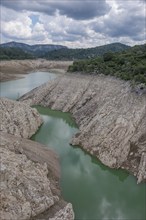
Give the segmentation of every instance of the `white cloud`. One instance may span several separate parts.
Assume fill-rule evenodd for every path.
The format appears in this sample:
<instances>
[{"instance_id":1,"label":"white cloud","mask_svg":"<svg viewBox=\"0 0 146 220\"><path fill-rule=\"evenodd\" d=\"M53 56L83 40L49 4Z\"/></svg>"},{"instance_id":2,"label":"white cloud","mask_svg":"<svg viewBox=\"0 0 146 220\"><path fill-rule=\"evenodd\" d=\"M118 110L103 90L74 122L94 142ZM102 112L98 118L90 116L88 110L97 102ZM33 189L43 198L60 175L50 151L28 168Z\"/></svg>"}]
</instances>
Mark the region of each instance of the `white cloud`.
<instances>
[{"instance_id":1,"label":"white cloud","mask_svg":"<svg viewBox=\"0 0 146 220\"><path fill-rule=\"evenodd\" d=\"M44 27L44 25L38 22L33 26L32 30L32 34L30 40L40 41L44 41L47 37L47 32Z\"/></svg>"},{"instance_id":2,"label":"white cloud","mask_svg":"<svg viewBox=\"0 0 146 220\"><path fill-rule=\"evenodd\" d=\"M81 6L78 10L79 5L77 1L70 1L70 4L65 5L62 1L56 1L55 3L52 1L32 1L28 3L28 0L16 2L19 4L14 5L11 1L6 0L1 2L5 7L1 6L1 23L2 41L5 42L14 40L32 44L41 43L61 44L70 47L92 47L109 43L118 42L125 43L131 45L144 43L145 37L145 15L144 8L145 4L143 0L108 0L102 4L100 0L97 0L96 3L90 0L90 9L96 5L93 15L90 15L83 19L84 13L80 16L75 14L77 12L71 12L71 5L73 10L78 9L77 11L81 11ZM84 9L89 8L89 1L84 1L80 1L80 6L84 4ZM100 15L98 10L101 9L105 12ZM33 20L36 15L37 19ZM97 14L95 15L96 10Z\"/></svg>"},{"instance_id":3,"label":"white cloud","mask_svg":"<svg viewBox=\"0 0 146 220\"><path fill-rule=\"evenodd\" d=\"M111 11L107 14L101 19L97 19L92 23L92 27L95 32L100 33L102 32L106 38L110 40L110 43L113 39L115 41L119 41L125 43L133 45L134 44L140 44L144 43L145 39L145 33L146 29L145 24L145 5L144 1L140 0L133 0L135 1L128 0L126 1L115 0L111 1L108 1L112 8Z\"/></svg>"},{"instance_id":4,"label":"white cloud","mask_svg":"<svg viewBox=\"0 0 146 220\"><path fill-rule=\"evenodd\" d=\"M19 38L24 39L31 37L31 28L32 22L27 13L16 13L12 10L8 9L2 9L1 22L1 30L2 34L6 37L11 38L15 37L19 39Z\"/></svg>"}]
</instances>

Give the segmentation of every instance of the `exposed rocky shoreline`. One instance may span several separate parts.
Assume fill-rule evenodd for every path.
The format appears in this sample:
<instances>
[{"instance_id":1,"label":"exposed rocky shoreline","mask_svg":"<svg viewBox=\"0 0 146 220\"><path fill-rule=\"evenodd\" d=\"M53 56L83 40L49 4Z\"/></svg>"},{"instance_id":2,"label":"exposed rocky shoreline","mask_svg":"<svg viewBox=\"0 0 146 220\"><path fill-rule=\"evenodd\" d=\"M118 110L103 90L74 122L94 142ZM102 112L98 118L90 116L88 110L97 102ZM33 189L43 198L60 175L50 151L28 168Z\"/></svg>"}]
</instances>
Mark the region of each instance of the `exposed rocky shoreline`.
<instances>
[{"instance_id":1,"label":"exposed rocky shoreline","mask_svg":"<svg viewBox=\"0 0 146 220\"><path fill-rule=\"evenodd\" d=\"M86 151L100 159L102 163L112 168L120 168L125 169L137 177L137 182L146 181L146 94L138 93L132 90L129 83L111 77L74 74L65 74L31 91L20 98L19 102L1 98L0 103L1 109L0 113L1 121L0 135L1 167L1 200L0 215L2 220L26 219L41 220L39 219L60 220L74 220L74 215L72 205L64 201L60 194L59 183L60 173L57 155L53 151L38 143L28 140L37 130L42 123L42 119L36 109L32 109L30 105L40 105L65 112L71 112L76 121L79 126L79 131L70 142L74 145L79 145ZM18 66L22 64L16 62Z\"/></svg>"},{"instance_id":2,"label":"exposed rocky shoreline","mask_svg":"<svg viewBox=\"0 0 146 220\"><path fill-rule=\"evenodd\" d=\"M137 177L138 183L146 180L146 94L138 94L132 90L129 83L115 78L103 76L97 76L74 74L66 74L31 91L22 97L20 101L24 102L30 105L40 105L65 112L71 112L76 121L79 126L79 133L74 136L71 142L74 145L79 145L86 151L100 159L102 163L112 168L120 168L125 169Z\"/></svg>"},{"instance_id":3,"label":"exposed rocky shoreline","mask_svg":"<svg viewBox=\"0 0 146 220\"><path fill-rule=\"evenodd\" d=\"M1 97L0 102L1 111L0 112L1 121L0 136L0 145L1 173L0 177L1 181L1 194L0 215L2 220L16 220L41 219L56 220L60 219L73 220L74 216L72 205L64 201L60 193L59 183L60 173L58 158L56 154L51 150L36 142L26 139L32 136L37 130L42 123L42 119L36 109L32 109L26 104L2 98Z\"/></svg>"},{"instance_id":4,"label":"exposed rocky shoreline","mask_svg":"<svg viewBox=\"0 0 146 220\"><path fill-rule=\"evenodd\" d=\"M33 71L49 71L57 73L65 73L68 68L68 66L72 64L72 61L51 61L42 59L39 59L35 60L20 60L2 61L0 63L0 81L5 81L17 79L24 77L23 75L24 75Z\"/></svg>"}]
</instances>

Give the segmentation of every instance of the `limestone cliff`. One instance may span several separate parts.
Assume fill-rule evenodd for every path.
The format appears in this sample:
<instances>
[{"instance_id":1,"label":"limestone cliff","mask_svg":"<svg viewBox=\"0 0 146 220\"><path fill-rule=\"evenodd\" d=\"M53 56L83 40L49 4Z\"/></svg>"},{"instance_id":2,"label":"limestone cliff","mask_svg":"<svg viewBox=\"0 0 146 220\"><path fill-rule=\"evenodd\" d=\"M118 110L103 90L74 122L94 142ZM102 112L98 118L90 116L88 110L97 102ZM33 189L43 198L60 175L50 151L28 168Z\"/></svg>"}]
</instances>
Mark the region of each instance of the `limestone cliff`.
<instances>
[{"instance_id":1,"label":"limestone cliff","mask_svg":"<svg viewBox=\"0 0 146 220\"><path fill-rule=\"evenodd\" d=\"M60 173L58 159L57 155L53 151L38 143L25 139L31 136L35 133L42 122L41 118L36 110L23 103L17 102L2 98L0 101L1 113L0 111L1 120L0 143L0 161L1 167L0 171L1 187L1 191L0 216L2 220L16 220L23 219L21 220L34 219L57 219L57 215L60 219L73 220L74 218L74 213L71 204L67 204L62 198L60 193L59 184Z\"/></svg>"},{"instance_id":2,"label":"limestone cliff","mask_svg":"<svg viewBox=\"0 0 146 220\"><path fill-rule=\"evenodd\" d=\"M71 144L75 145L79 145L86 151L100 159L102 163L112 168L121 168L126 169L138 177L138 183L146 179L146 169L145 165L146 161L146 95L141 93L140 95L133 91L132 90L129 83L127 82L110 77L100 76L91 76L76 74L67 75L67 73L66 76L62 76L35 89L22 97L20 100L31 105L36 104L49 107L50 108L67 112L71 112L76 121L79 126L79 133L74 136Z\"/></svg>"},{"instance_id":3,"label":"limestone cliff","mask_svg":"<svg viewBox=\"0 0 146 220\"><path fill-rule=\"evenodd\" d=\"M0 101L0 107L1 107L0 111L0 115L1 121L0 130L7 133L22 137L27 138L31 137L37 130L38 128L42 123L43 122L40 116L36 110L36 109L31 108L23 103L21 103L4 98L1 98Z\"/></svg>"},{"instance_id":4,"label":"limestone cliff","mask_svg":"<svg viewBox=\"0 0 146 220\"><path fill-rule=\"evenodd\" d=\"M59 167L58 158L55 153L51 150L42 145L35 142L6 133L0 132L0 158L1 170L0 174L1 184L1 196L0 215L2 220L17 220L21 219L25 220L33 218L36 219L42 219L37 217L41 214L43 217L43 219L56 219L57 214L62 212L62 220L67 216L66 220L74 220L74 215L72 205L67 203L62 200L60 193L59 186L59 182L60 172Z\"/></svg>"}]
</instances>

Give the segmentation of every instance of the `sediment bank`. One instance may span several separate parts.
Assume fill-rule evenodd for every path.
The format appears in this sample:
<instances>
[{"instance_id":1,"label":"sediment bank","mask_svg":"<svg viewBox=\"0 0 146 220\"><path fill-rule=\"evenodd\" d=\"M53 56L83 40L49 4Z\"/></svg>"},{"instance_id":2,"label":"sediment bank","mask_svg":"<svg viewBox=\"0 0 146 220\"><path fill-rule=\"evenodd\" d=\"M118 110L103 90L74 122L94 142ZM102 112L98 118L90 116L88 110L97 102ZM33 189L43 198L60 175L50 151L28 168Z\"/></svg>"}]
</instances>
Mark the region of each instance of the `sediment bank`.
<instances>
[{"instance_id":1,"label":"sediment bank","mask_svg":"<svg viewBox=\"0 0 146 220\"><path fill-rule=\"evenodd\" d=\"M2 61L0 63L0 81L6 81L10 80L17 79L24 77L23 75L33 71L47 71L63 73L68 69L68 66L72 64L72 61L52 61L40 59L36 60L20 60Z\"/></svg>"}]
</instances>

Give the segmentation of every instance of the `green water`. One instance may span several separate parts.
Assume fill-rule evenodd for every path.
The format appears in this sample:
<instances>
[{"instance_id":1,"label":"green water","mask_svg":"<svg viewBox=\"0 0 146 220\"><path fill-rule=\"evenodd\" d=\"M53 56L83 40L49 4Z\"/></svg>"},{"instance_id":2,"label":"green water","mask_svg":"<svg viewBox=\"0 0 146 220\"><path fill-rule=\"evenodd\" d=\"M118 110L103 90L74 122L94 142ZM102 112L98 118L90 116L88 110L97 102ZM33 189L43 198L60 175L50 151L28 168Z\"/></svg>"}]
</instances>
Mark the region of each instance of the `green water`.
<instances>
[{"instance_id":1,"label":"green water","mask_svg":"<svg viewBox=\"0 0 146 220\"><path fill-rule=\"evenodd\" d=\"M145 198L145 185L141 184L137 185L135 178L124 171L109 169L94 158L87 154L79 148L70 146L70 141L72 137L78 130L78 129L70 114L57 111L50 110L46 108L37 106L36 107L44 119L44 123L32 138L32 139L44 144L55 150L59 154L61 169L61 178L60 182L62 194L65 200L72 203L75 213L76 220L146 220L145 207L146 203ZM3 83L0 84L1 88L1 95L13 99L17 99L18 95L22 95L37 86L56 77L56 74L38 73L27 74L26 78Z\"/></svg>"},{"instance_id":2,"label":"green water","mask_svg":"<svg viewBox=\"0 0 146 220\"><path fill-rule=\"evenodd\" d=\"M55 150L59 155L61 167L61 186L62 194L65 200L73 204L76 219L81 220L100 220L105 219L112 220L110 219L121 220L140 220L145 219L145 185L143 184L137 185L135 178L124 171L109 169L94 158L87 154L79 148L70 146L69 142L74 134L78 131L77 127L70 114L52 110L38 106L36 108L43 117L44 123L36 134L31 138L34 140L44 144Z\"/></svg>"}]
</instances>

